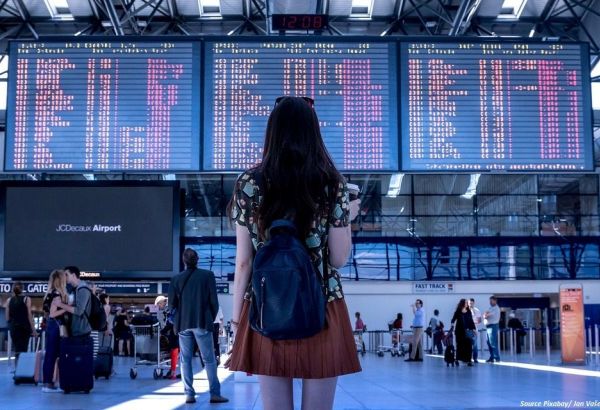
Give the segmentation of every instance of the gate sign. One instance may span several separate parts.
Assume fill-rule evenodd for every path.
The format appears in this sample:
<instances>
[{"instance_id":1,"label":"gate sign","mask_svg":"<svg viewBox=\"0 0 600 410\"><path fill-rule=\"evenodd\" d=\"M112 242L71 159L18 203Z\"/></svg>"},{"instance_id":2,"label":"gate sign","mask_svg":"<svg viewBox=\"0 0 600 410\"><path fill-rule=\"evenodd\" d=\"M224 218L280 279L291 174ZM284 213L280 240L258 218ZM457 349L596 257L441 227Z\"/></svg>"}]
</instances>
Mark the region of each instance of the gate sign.
<instances>
[{"instance_id":1,"label":"gate sign","mask_svg":"<svg viewBox=\"0 0 600 410\"><path fill-rule=\"evenodd\" d=\"M454 282L436 282L424 281L422 282L413 282L413 293L417 294L422 293L454 293Z\"/></svg>"},{"instance_id":2,"label":"gate sign","mask_svg":"<svg viewBox=\"0 0 600 410\"><path fill-rule=\"evenodd\" d=\"M23 285L23 294L45 294L47 290L48 286L48 282L21 282ZM14 282L0 282L0 293L9 294L13 292L13 288Z\"/></svg>"},{"instance_id":3,"label":"gate sign","mask_svg":"<svg viewBox=\"0 0 600 410\"><path fill-rule=\"evenodd\" d=\"M158 283L130 282L96 282L96 286L101 289L106 293L110 295L113 294L140 295L154 295L158 293Z\"/></svg>"}]
</instances>

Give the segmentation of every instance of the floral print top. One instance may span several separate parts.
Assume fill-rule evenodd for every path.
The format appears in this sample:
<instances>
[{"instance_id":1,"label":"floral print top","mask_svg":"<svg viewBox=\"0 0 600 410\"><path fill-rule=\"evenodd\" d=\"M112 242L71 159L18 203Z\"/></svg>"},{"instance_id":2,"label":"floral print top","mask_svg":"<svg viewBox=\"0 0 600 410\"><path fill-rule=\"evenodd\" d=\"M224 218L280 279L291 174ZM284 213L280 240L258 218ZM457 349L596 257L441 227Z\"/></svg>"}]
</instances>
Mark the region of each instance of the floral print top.
<instances>
[{"instance_id":1,"label":"floral print top","mask_svg":"<svg viewBox=\"0 0 600 410\"><path fill-rule=\"evenodd\" d=\"M329 264L326 275L323 275L323 250L327 243L327 227L344 227L349 225L349 198L346 183L340 183L335 204L329 215L320 215L315 218L311 231L305 242L310 252L315 267L327 283L327 296L329 302L339 299L344 299L339 272ZM253 216L258 209L262 197L255 175L256 170L249 170L239 176L235 185L232 212L232 218L236 224L247 227L252 241L255 252L263 244L259 239L257 222ZM246 292L246 299L250 298L250 292Z\"/></svg>"}]
</instances>

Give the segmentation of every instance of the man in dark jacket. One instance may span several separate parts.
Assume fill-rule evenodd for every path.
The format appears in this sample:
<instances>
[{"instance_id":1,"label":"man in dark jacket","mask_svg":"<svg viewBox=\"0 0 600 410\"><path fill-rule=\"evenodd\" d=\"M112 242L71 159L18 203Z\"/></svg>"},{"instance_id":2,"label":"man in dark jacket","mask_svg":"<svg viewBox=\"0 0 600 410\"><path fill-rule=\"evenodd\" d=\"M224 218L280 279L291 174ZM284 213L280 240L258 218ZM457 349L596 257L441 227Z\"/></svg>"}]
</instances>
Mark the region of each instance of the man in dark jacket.
<instances>
[{"instance_id":1,"label":"man in dark jacket","mask_svg":"<svg viewBox=\"0 0 600 410\"><path fill-rule=\"evenodd\" d=\"M182 375L186 397L186 403L195 403L195 391L193 387L193 378L192 361L194 350L194 340L196 341L206 368L210 390L210 403L223 403L229 401L220 395L220 383L217 376L217 366L212 337L213 324L219 308L216 289L216 283L213 273L207 270L197 269L198 255L193 249L187 248L183 253L183 260L186 270L172 278L169 289L169 300L171 307L175 312L174 327L179 336Z\"/></svg>"}]
</instances>

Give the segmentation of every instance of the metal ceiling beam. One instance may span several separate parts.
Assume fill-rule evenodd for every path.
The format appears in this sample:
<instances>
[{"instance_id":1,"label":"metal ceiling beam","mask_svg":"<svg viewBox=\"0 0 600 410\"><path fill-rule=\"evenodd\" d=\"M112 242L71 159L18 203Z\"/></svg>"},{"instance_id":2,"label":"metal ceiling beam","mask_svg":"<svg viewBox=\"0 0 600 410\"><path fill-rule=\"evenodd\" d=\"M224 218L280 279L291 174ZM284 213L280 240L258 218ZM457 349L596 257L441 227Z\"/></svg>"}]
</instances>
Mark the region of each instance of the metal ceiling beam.
<instances>
[{"instance_id":1,"label":"metal ceiling beam","mask_svg":"<svg viewBox=\"0 0 600 410\"><path fill-rule=\"evenodd\" d=\"M13 3L17 12L23 21L26 22L30 20L31 16L27 8L24 4L22 0L13 0Z\"/></svg>"},{"instance_id":2,"label":"metal ceiling beam","mask_svg":"<svg viewBox=\"0 0 600 410\"><path fill-rule=\"evenodd\" d=\"M409 1L413 7L418 17L422 24L422 25L429 35L433 35L433 34L427 25L427 22L420 10L419 11L420 7L425 6L425 4L429 3L429 0L425 3L421 4L419 7L415 7L414 0L409 0Z\"/></svg>"},{"instance_id":3,"label":"metal ceiling beam","mask_svg":"<svg viewBox=\"0 0 600 410\"><path fill-rule=\"evenodd\" d=\"M122 13L119 19L120 25L125 28L125 23L127 23L135 34L141 35L141 30L137 23L136 15L136 11L140 11L146 8L147 6L145 3L140 9L136 10L135 5L136 0L120 0L121 5L122 9Z\"/></svg>"},{"instance_id":4,"label":"metal ceiling beam","mask_svg":"<svg viewBox=\"0 0 600 410\"><path fill-rule=\"evenodd\" d=\"M398 30L398 29L402 30L404 34L407 34L402 25L400 18L403 12L404 7L405 3L405 0L395 0L394 9L394 18L393 22L389 24L383 32L381 32L380 36L386 36Z\"/></svg>"},{"instance_id":5,"label":"metal ceiling beam","mask_svg":"<svg viewBox=\"0 0 600 410\"><path fill-rule=\"evenodd\" d=\"M103 10L108 18L112 26L112 29L115 35L120 36L125 35L123 28L120 23L117 13L112 0L99 0L102 5Z\"/></svg>"},{"instance_id":6,"label":"metal ceiling beam","mask_svg":"<svg viewBox=\"0 0 600 410\"><path fill-rule=\"evenodd\" d=\"M0 40L2 40L6 39L10 37L21 30L21 25L17 25L10 28L6 31L2 33L0 33Z\"/></svg>"},{"instance_id":7,"label":"metal ceiling beam","mask_svg":"<svg viewBox=\"0 0 600 410\"><path fill-rule=\"evenodd\" d=\"M179 15L176 0L167 0L167 7L170 17L174 19L180 16Z\"/></svg>"},{"instance_id":8,"label":"metal ceiling beam","mask_svg":"<svg viewBox=\"0 0 600 410\"><path fill-rule=\"evenodd\" d=\"M258 15L260 15L260 17L266 20L267 20L268 17L265 11L263 10L266 10L266 5L264 4L261 5L257 0L252 0L252 5L253 3ZM254 16L255 14L251 15Z\"/></svg>"},{"instance_id":9,"label":"metal ceiling beam","mask_svg":"<svg viewBox=\"0 0 600 410\"><path fill-rule=\"evenodd\" d=\"M577 15L574 9L570 3L570 0L563 0L568 8L573 17L578 20L578 23L581 28L584 32L588 38L590 43L593 47L594 51L599 52L600 52L600 48L598 44L592 35L591 35L586 26L583 22L581 18L581 16Z\"/></svg>"},{"instance_id":10,"label":"metal ceiling beam","mask_svg":"<svg viewBox=\"0 0 600 410\"><path fill-rule=\"evenodd\" d=\"M471 0L461 0L458 11L452 24L452 27L449 33L450 36L455 36L459 35L462 30L461 29L465 20L468 11L471 4Z\"/></svg>"},{"instance_id":11,"label":"metal ceiling beam","mask_svg":"<svg viewBox=\"0 0 600 410\"><path fill-rule=\"evenodd\" d=\"M18 17L19 16L17 11L13 8L8 5L8 0L3 0L0 4L0 11L5 11L10 14L16 17Z\"/></svg>"}]
</instances>

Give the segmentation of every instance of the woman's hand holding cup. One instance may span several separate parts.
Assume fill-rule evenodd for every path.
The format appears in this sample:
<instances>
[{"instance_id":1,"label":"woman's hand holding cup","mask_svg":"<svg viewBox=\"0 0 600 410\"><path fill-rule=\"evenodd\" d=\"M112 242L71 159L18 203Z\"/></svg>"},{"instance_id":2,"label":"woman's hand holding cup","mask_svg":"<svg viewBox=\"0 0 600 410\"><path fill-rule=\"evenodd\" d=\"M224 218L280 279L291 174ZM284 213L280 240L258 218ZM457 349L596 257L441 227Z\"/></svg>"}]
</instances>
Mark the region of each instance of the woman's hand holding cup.
<instances>
[{"instance_id":1,"label":"woman's hand holding cup","mask_svg":"<svg viewBox=\"0 0 600 410\"><path fill-rule=\"evenodd\" d=\"M360 209L361 200L357 197L360 192L360 187L355 184L348 183L347 186L350 200L349 205L349 213L350 221L354 220L358 216Z\"/></svg>"}]
</instances>

